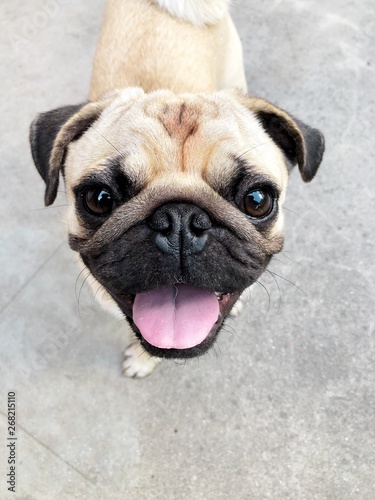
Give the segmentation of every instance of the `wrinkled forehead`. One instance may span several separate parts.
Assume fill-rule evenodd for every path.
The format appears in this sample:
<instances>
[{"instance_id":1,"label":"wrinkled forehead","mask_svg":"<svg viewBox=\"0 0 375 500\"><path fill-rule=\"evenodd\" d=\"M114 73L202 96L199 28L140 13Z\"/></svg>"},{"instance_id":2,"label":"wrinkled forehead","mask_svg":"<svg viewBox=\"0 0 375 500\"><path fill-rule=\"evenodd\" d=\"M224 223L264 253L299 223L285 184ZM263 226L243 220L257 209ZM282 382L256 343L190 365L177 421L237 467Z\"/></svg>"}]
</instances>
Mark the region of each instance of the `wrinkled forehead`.
<instances>
[{"instance_id":1,"label":"wrinkled forehead","mask_svg":"<svg viewBox=\"0 0 375 500\"><path fill-rule=\"evenodd\" d=\"M235 158L241 158L262 173L269 176L283 188L286 175L285 161L281 152L264 130L253 113L223 93L193 95L189 94L175 95L168 91L159 91L149 94L143 94L131 99L122 97L115 99L77 143L71 144L70 157L74 164L74 171L68 174L78 178L101 167L106 158L123 157L126 164L127 175L139 176L144 171L149 179L162 175L176 177L177 172L203 177L223 177L228 171L228 167Z\"/></svg>"},{"instance_id":2,"label":"wrinkled forehead","mask_svg":"<svg viewBox=\"0 0 375 500\"><path fill-rule=\"evenodd\" d=\"M144 94L138 98L130 101L121 97L117 99L105 110L100 118L96 123L96 130L107 136L111 136L118 147L128 146L132 143L140 144L164 137L164 142L173 143L177 146L184 146L186 141L191 137L204 140L206 144L217 143L230 139L235 144L242 139L251 138L255 141L264 141L267 135L260 125L255 115L247 110L240 104L223 93L205 94L184 94L176 95L168 91L157 91L150 94Z\"/></svg>"}]
</instances>

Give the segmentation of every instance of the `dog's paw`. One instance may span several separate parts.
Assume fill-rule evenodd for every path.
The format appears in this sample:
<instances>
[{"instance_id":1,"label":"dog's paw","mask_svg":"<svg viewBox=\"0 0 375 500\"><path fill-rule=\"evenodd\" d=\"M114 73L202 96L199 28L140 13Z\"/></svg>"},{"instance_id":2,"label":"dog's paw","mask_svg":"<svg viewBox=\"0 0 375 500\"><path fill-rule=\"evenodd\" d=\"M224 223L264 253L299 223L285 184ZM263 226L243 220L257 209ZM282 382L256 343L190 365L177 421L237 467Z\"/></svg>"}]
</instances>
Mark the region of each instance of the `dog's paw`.
<instances>
[{"instance_id":1,"label":"dog's paw","mask_svg":"<svg viewBox=\"0 0 375 500\"><path fill-rule=\"evenodd\" d=\"M234 305L230 312L230 316L232 317L236 317L239 316L243 308L244 304L241 298L240 297Z\"/></svg>"},{"instance_id":2,"label":"dog's paw","mask_svg":"<svg viewBox=\"0 0 375 500\"><path fill-rule=\"evenodd\" d=\"M122 373L126 376L134 378L143 378L151 374L154 369L156 365L160 363L160 359L149 355L138 342L136 342L131 344L125 349L124 354L124 360L122 364Z\"/></svg>"}]
</instances>

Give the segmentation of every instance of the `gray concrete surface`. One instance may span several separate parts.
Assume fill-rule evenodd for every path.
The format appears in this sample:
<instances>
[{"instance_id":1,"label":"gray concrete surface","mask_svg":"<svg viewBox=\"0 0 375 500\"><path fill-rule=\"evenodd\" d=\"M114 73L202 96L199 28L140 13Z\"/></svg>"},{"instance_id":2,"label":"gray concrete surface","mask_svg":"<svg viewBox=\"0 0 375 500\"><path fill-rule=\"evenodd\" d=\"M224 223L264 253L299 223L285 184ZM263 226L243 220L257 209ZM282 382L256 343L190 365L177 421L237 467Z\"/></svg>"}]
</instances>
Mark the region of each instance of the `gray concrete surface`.
<instances>
[{"instance_id":1,"label":"gray concrete surface","mask_svg":"<svg viewBox=\"0 0 375 500\"><path fill-rule=\"evenodd\" d=\"M186 364L165 363L148 379L141 381L123 379L120 372L121 352L127 342L124 325L101 311L82 282L67 244L63 226L64 192L52 208L43 209L43 184L33 166L28 148L28 127L36 112L83 100L87 94L92 58L103 9L103 0L1 0L1 18L0 225L1 285L0 289L1 381L0 498L13 498L6 488L6 393L13 390L17 393L18 434L17 449L17 491L13 499L287 499L370 500L375 498L375 419L374 330L375 320L374 215L375 211L374 88L375 5L373 1L309 0L233 0L233 14L243 39L249 88L325 131L328 152L315 182L305 186L295 171L292 176L287 200L286 249L270 265L276 275L265 274L262 282L271 296L256 286L241 318L229 321L214 353Z\"/></svg>"}]
</instances>

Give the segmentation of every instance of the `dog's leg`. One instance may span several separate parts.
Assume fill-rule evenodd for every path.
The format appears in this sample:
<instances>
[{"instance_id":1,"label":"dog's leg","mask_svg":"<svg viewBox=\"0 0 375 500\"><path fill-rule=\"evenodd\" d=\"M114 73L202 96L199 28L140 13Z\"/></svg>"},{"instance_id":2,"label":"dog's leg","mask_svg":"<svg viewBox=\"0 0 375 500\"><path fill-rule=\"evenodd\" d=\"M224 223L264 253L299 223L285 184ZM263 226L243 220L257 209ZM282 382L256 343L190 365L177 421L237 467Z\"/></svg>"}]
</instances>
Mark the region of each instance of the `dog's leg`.
<instances>
[{"instance_id":1,"label":"dog's leg","mask_svg":"<svg viewBox=\"0 0 375 500\"><path fill-rule=\"evenodd\" d=\"M234 305L230 312L230 316L232 317L236 317L240 315L244 305L242 298L240 297Z\"/></svg>"},{"instance_id":2,"label":"dog's leg","mask_svg":"<svg viewBox=\"0 0 375 500\"><path fill-rule=\"evenodd\" d=\"M243 292L235 304L230 312L230 316L232 317L236 317L240 315L245 305L249 303L251 296L251 286L250 286Z\"/></svg>"},{"instance_id":3,"label":"dog's leg","mask_svg":"<svg viewBox=\"0 0 375 500\"><path fill-rule=\"evenodd\" d=\"M122 370L123 374L129 377L136 378L143 378L149 375L161 361L161 359L152 356L147 352L145 350L138 341L134 341L125 349L124 354L124 360L122 364Z\"/></svg>"}]
</instances>

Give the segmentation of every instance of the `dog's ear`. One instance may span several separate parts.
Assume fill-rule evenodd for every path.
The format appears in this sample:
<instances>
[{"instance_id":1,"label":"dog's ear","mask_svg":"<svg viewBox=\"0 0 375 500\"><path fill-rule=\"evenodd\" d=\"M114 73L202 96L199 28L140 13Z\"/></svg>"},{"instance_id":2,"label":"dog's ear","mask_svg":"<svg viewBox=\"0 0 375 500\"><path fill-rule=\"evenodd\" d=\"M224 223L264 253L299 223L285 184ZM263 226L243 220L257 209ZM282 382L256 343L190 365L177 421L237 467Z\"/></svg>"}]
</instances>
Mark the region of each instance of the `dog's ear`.
<instances>
[{"instance_id":1,"label":"dog's ear","mask_svg":"<svg viewBox=\"0 0 375 500\"><path fill-rule=\"evenodd\" d=\"M102 95L97 101L74 106L67 106L38 115L31 124L30 133L30 141L33 160L40 174L46 183L45 206L51 205L56 198L59 181L59 174L63 169L64 160L69 144L80 137L100 116L104 109L108 107L114 100L120 97L129 101L135 99L145 92L139 87L118 89L111 90Z\"/></svg>"},{"instance_id":2,"label":"dog's ear","mask_svg":"<svg viewBox=\"0 0 375 500\"><path fill-rule=\"evenodd\" d=\"M324 149L324 138L321 132L317 129L310 127L281 109L262 99L255 97L251 97L240 95L239 98L240 102L257 116L266 131L277 145L281 148L287 158L293 166L297 164L303 181L307 182L311 181L314 177L322 160Z\"/></svg>"},{"instance_id":3,"label":"dog's ear","mask_svg":"<svg viewBox=\"0 0 375 500\"><path fill-rule=\"evenodd\" d=\"M30 132L30 142L33 159L38 171L46 184L45 201L45 205L48 206L52 204L56 198L59 181L59 173L62 168L67 148L70 142L76 139L97 119L104 108L101 102L94 102L92 103L62 107L51 111L39 114L34 120L31 125Z\"/></svg>"},{"instance_id":4,"label":"dog's ear","mask_svg":"<svg viewBox=\"0 0 375 500\"><path fill-rule=\"evenodd\" d=\"M50 159L55 139L63 125L84 106L82 105L73 105L58 108L54 110L38 114L31 124L30 131L30 143L32 155L35 165L39 173L47 185L45 200L46 205L50 205L55 200L58 184L58 177L52 182L52 178L50 170ZM52 184L57 185L52 188Z\"/></svg>"}]
</instances>

